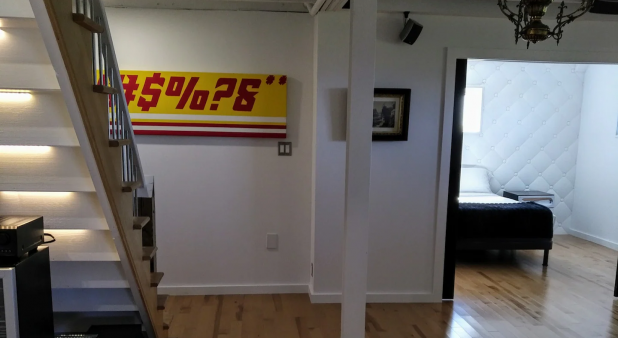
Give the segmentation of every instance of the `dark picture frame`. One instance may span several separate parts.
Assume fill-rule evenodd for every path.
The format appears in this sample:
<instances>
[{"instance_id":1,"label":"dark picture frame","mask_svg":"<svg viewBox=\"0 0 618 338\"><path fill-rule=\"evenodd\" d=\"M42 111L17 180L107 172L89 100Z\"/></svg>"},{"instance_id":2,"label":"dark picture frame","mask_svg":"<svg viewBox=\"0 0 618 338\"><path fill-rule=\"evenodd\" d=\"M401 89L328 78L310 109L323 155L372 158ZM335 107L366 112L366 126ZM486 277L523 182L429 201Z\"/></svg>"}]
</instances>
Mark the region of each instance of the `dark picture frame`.
<instances>
[{"instance_id":1,"label":"dark picture frame","mask_svg":"<svg viewBox=\"0 0 618 338\"><path fill-rule=\"evenodd\" d=\"M372 141L408 141L408 132L411 89L389 88L375 88L374 94Z\"/></svg>"}]
</instances>

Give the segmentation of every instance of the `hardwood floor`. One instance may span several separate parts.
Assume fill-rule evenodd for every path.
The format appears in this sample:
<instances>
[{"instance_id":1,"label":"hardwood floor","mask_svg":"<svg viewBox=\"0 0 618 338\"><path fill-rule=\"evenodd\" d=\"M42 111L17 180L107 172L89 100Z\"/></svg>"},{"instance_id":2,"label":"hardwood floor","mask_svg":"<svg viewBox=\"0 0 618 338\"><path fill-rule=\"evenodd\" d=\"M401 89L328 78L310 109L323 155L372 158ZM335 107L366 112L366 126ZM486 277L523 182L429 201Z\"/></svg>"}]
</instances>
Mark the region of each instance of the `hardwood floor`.
<instances>
[{"instance_id":1,"label":"hardwood floor","mask_svg":"<svg viewBox=\"0 0 618 338\"><path fill-rule=\"evenodd\" d=\"M467 338L474 337L497 338L573 338L618 337L618 304L613 297L613 286L618 252L569 236L556 236L554 247L550 254L549 266L545 271L541 265L543 252L518 252L514 255L486 254L466 255L458 260L455 301L438 304L367 304L366 338ZM310 304L307 294L289 295L190 296L171 297L165 314L171 321L169 336L177 338L340 338L340 306L335 304Z\"/></svg>"}]
</instances>

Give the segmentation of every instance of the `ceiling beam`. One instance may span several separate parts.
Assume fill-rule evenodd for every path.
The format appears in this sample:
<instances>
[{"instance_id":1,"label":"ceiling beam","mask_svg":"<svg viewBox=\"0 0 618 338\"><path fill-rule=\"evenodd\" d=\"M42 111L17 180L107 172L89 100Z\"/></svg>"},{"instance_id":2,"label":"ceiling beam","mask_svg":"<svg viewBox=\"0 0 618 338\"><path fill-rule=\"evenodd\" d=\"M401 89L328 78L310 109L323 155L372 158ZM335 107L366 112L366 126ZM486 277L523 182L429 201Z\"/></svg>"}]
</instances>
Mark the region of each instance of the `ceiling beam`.
<instances>
[{"instance_id":1,"label":"ceiling beam","mask_svg":"<svg viewBox=\"0 0 618 338\"><path fill-rule=\"evenodd\" d=\"M251 3L276 3L280 4L299 3L308 3L313 4L316 0L187 0L165 1L160 1L154 2L151 0L103 0L104 6L109 7L129 7L152 8L167 8L190 9L199 9L205 7L209 7L209 4L216 3L240 3L244 2Z\"/></svg>"},{"instance_id":2,"label":"ceiling beam","mask_svg":"<svg viewBox=\"0 0 618 338\"><path fill-rule=\"evenodd\" d=\"M264 1L262 2L253 0L249 1L232 1L228 0L208 1L192 1L182 0L173 2L169 1L133 0L103 0L106 7L129 8L164 9L179 10L212 10L235 11L262 11L285 12L292 12L307 13L308 9L304 6L306 2L312 7L315 0L274 1Z\"/></svg>"}]
</instances>

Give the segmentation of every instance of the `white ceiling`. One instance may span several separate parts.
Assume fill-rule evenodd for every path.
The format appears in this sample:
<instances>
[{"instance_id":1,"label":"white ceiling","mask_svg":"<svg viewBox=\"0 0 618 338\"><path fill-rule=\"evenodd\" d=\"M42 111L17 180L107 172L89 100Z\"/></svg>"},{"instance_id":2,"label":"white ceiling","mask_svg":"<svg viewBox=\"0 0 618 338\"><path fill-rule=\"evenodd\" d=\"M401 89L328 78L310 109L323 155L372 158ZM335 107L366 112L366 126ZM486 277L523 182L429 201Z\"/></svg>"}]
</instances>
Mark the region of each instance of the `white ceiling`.
<instances>
[{"instance_id":1,"label":"white ceiling","mask_svg":"<svg viewBox=\"0 0 618 338\"><path fill-rule=\"evenodd\" d=\"M155 8L162 9L213 10L246 10L269 11L308 12L305 3L312 5L316 0L191 0L103 0L104 4L109 7ZM396 12L411 11L412 13L456 16L479 17L491 17L498 18L503 16L498 7L496 0L378 0L378 7L381 12ZM618 21L618 16L592 14L588 12L580 21L586 20L603 21L609 20ZM558 1L551 6L547 15L549 20L557 14ZM567 3L575 3L570 7L575 8L579 0L566 0ZM515 2L511 8L515 9Z\"/></svg>"},{"instance_id":2,"label":"white ceiling","mask_svg":"<svg viewBox=\"0 0 618 338\"><path fill-rule=\"evenodd\" d=\"M497 5L497 0L378 0L378 6L380 11L385 12L399 12L407 10L413 13L456 16L479 17L500 18L504 17ZM608 15L602 15L588 13L577 20L606 21L618 21L618 16ZM558 8L560 1L555 1L549 8L544 21L552 21L558 13ZM564 0L568 7L567 11L576 9L581 2L580 0ZM510 8L515 12L517 1L509 0Z\"/></svg>"}]
</instances>

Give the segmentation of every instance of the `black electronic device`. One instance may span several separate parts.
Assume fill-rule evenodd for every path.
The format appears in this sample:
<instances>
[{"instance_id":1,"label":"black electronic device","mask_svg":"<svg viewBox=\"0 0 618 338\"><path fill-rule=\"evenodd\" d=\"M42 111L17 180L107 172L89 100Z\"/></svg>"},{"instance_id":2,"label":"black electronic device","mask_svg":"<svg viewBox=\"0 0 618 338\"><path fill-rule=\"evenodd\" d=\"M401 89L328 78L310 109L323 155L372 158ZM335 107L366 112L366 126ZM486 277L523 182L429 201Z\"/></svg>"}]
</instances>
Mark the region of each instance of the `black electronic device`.
<instances>
[{"instance_id":1,"label":"black electronic device","mask_svg":"<svg viewBox=\"0 0 618 338\"><path fill-rule=\"evenodd\" d=\"M43 338L54 338L54 319L51 281L49 248L41 246L32 250L23 256L16 258L11 261L4 259L0 260L0 319L0 337Z\"/></svg>"},{"instance_id":2,"label":"black electronic device","mask_svg":"<svg viewBox=\"0 0 618 338\"><path fill-rule=\"evenodd\" d=\"M593 6L590 11L591 13L602 14L614 15L618 15L618 0L596 0Z\"/></svg>"},{"instance_id":3,"label":"black electronic device","mask_svg":"<svg viewBox=\"0 0 618 338\"><path fill-rule=\"evenodd\" d=\"M405 43L412 45L414 44L420 35L423 29L423 26L417 22L413 20L408 18L409 12L404 12L405 20L405 24L403 29L400 34L400 39Z\"/></svg>"},{"instance_id":4,"label":"black electronic device","mask_svg":"<svg viewBox=\"0 0 618 338\"><path fill-rule=\"evenodd\" d=\"M14 258L21 257L29 252L34 250L44 242L44 225L42 216L0 216L0 257L9 257Z\"/></svg>"}]
</instances>

